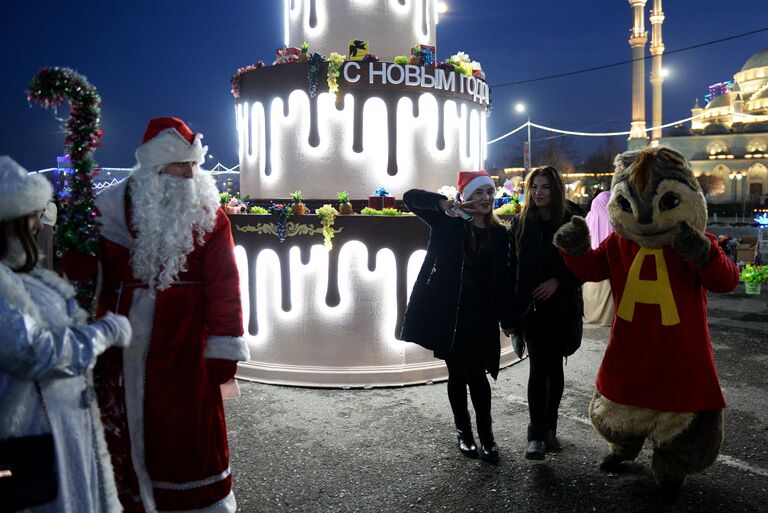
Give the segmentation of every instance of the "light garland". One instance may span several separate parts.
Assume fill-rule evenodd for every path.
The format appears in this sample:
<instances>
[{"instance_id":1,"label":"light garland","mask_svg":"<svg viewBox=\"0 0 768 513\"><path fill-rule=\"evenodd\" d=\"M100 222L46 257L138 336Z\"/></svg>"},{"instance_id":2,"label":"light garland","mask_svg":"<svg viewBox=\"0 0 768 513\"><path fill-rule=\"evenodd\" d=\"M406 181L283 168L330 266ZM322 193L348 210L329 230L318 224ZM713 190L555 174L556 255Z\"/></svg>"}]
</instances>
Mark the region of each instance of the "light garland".
<instances>
[{"instance_id":1,"label":"light garland","mask_svg":"<svg viewBox=\"0 0 768 513\"><path fill-rule=\"evenodd\" d=\"M569 131L541 125L529 121L505 134L488 142L487 145L491 145L512 135L525 128L529 125L536 128L546 131L567 135L595 137L630 135L631 131L613 132L605 132L599 133L589 132ZM643 131L647 133L657 129L669 128L701 117L706 117L708 113L704 112L696 115L658 126L645 128ZM729 114L759 119L763 119L765 117L748 114L736 113L732 111Z\"/></svg>"},{"instance_id":2,"label":"light garland","mask_svg":"<svg viewBox=\"0 0 768 513\"><path fill-rule=\"evenodd\" d=\"M92 179L97 173L97 166L92 156L94 151L100 146L103 131L100 127L100 98L94 86L89 83L86 77L68 68L51 67L42 69L34 76L27 95L28 101L37 103L47 108L69 102L70 106L70 114L66 126L68 133L65 143L71 146L70 153L73 171L68 195L60 197L61 221L58 236L58 243L63 251L71 250L90 255L96 255L98 248L98 232L95 221L94 198ZM78 284L77 296L79 303L88 309L95 293L95 285L92 281Z\"/></svg>"}]
</instances>

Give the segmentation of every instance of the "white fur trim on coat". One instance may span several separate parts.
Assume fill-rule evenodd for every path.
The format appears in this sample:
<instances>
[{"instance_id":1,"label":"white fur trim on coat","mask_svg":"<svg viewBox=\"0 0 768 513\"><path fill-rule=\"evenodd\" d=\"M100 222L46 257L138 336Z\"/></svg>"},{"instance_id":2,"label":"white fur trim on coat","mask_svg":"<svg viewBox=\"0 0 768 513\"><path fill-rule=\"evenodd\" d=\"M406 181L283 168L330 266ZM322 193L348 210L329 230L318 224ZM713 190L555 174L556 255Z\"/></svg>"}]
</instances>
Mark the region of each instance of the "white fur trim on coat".
<instances>
[{"instance_id":1,"label":"white fur trim on coat","mask_svg":"<svg viewBox=\"0 0 768 513\"><path fill-rule=\"evenodd\" d=\"M143 506L146 513L156 513L156 509L151 480L146 468L145 457L144 428L144 412L146 369L146 359L151 340L156 302L154 294L145 289L136 289L133 296L129 317L133 330L133 337L130 345L123 350L123 366L126 413L129 435L131 443L132 461L138 482Z\"/></svg>"},{"instance_id":2,"label":"white fur trim on coat","mask_svg":"<svg viewBox=\"0 0 768 513\"><path fill-rule=\"evenodd\" d=\"M130 250L134 247L135 241L127 228L127 224L125 216L125 204L126 188L129 184L127 179L115 185L107 188L95 197L95 205L101 215L97 219L100 231L100 235L106 239Z\"/></svg>"},{"instance_id":3,"label":"white fur trim on coat","mask_svg":"<svg viewBox=\"0 0 768 513\"><path fill-rule=\"evenodd\" d=\"M243 337L221 336L209 336L207 340L204 355L207 358L222 359L238 361L248 361L250 358L250 352L246 341Z\"/></svg>"},{"instance_id":4,"label":"white fur trim on coat","mask_svg":"<svg viewBox=\"0 0 768 513\"><path fill-rule=\"evenodd\" d=\"M0 264L0 295L10 304L14 305L25 314L30 316L37 323L44 327L48 328L48 323L44 321L43 317L38 307L32 299L18 274L13 271L4 264ZM46 269L36 268L29 273L59 293L65 301L72 301L75 296L75 290L70 284L55 273ZM68 319L68 327L74 323L87 323L87 313L79 307L73 318Z\"/></svg>"},{"instance_id":5,"label":"white fur trim on coat","mask_svg":"<svg viewBox=\"0 0 768 513\"><path fill-rule=\"evenodd\" d=\"M201 145L202 134L195 134L193 145L174 129L168 128L137 148L135 156L140 168L150 169L172 163L193 161L203 165L207 149Z\"/></svg>"}]
</instances>

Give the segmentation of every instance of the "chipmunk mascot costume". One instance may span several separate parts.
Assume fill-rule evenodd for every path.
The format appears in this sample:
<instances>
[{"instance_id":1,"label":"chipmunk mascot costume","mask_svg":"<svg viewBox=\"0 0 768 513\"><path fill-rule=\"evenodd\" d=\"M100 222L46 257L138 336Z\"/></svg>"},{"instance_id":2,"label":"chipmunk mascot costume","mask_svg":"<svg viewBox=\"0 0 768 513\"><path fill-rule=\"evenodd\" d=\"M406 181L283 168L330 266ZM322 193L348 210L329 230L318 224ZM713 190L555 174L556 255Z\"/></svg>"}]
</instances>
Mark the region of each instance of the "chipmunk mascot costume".
<instances>
[{"instance_id":1,"label":"chipmunk mascot costume","mask_svg":"<svg viewBox=\"0 0 768 513\"><path fill-rule=\"evenodd\" d=\"M636 459L647 437L653 444L652 471L659 486L668 500L676 497L688 474L704 470L716 460L723 440L723 411L725 404L715 367L707 320L707 291L728 292L737 287L738 268L725 256L713 235L704 232L708 211L702 191L683 155L664 146L620 154L616 159L608 212L615 231L596 248L591 250L589 230L583 218L576 217L557 232L554 239L570 269L585 282L610 279L615 309L609 340L596 380L596 388L589 410L591 422L600 435L608 441L611 452L603 458L599 468L608 472L620 471L623 461Z\"/></svg>"}]
</instances>

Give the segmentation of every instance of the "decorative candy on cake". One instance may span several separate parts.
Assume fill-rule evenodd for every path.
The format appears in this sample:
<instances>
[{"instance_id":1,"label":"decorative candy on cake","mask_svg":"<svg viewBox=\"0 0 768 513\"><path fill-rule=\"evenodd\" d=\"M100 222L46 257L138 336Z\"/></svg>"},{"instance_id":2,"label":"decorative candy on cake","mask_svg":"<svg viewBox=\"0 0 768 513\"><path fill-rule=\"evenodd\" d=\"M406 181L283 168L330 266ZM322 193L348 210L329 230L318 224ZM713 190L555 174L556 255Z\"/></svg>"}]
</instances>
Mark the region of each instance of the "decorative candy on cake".
<instances>
[{"instance_id":1,"label":"decorative candy on cake","mask_svg":"<svg viewBox=\"0 0 768 513\"><path fill-rule=\"evenodd\" d=\"M337 198L339 202L339 209L338 207L339 214L346 215L353 214L354 212L352 205L349 201L349 197L347 191L342 191L337 193Z\"/></svg>"},{"instance_id":2,"label":"decorative candy on cake","mask_svg":"<svg viewBox=\"0 0 768 513\"><path fill-rule=\"evenodd\" d=\"M273 65L291 63L299 61L300 56L302 52L300 48L292 47L286 47L284 48L278 48L276 51L276 59L273 64Z\"/></svg>"},{"instance_id":3,"label":"decorative candy on cake","mask_svg":"<svg viewBox=\"0 0 768 513\"><path fill-rule=\"evenodd\" d=\"M291 210L294 215L304 215L307 211L307 209L303 202L302 194L302 190L295 190L291 195L292 201Z\"/></svg>"}]
</instances>

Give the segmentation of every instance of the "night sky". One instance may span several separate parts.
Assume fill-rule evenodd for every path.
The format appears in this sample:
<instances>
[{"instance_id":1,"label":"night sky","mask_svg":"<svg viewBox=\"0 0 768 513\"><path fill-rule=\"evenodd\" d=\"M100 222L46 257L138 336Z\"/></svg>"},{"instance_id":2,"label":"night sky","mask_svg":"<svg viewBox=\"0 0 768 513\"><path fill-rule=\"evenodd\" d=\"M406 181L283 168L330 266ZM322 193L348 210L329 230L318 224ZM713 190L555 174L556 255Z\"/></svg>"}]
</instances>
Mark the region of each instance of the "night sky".
<instances>
[{"instance_id":1,"label":"night sky","mask_svg":"<svg viewBox=\"0 0 768 513\"><path fill-rule=\"evenodd\" d=\"M229 166L238 164L233 102L228 81L236 69L261 59L271 65L276 47L282 45L282 0L248 0L165 2L129 1L105 2L88 1L68 2L43 0L35 2L4 1L0 10L0 154L9 154L30 170L54 167L65 137L53 112L28 104L25 92L35 72L45 66L68 66L87 76L102 96L103 147L94 156L104 167L130 167L147 121L152 117L174 115L185 119L194 130L203 132L214 161ZM627 0L525 0L447 0L451 12L441 15L436 49L440 60L460 50L481 62L491 86L629 60L632 54L627 41L633 14ZM614 68L567 77L493 89L493 111L488 123L489 140L517 126L526 120L512 108L517 101L526 103L533 122L565 129L591 132L628 130L631 113L631 67L627 64ZM670 55L663 60L671 72L664 85L664 123L688 117L695 97L703 98L709 84L731 79L749 57L768 46L768 31L751 36ZM664 42L668 51L767 27L768 9L765 0L666 0L665 5ZM503 166L515 146L514 136L509 143L492 145L487 165ZM603 139L572 138L582 160L603 143ZM533 131L534 145L553 134ZM647 83L647 120L650 127L650 87ZM59 109L58 118L66 118L67 108Z\"/></svg>"}]
</instances>

